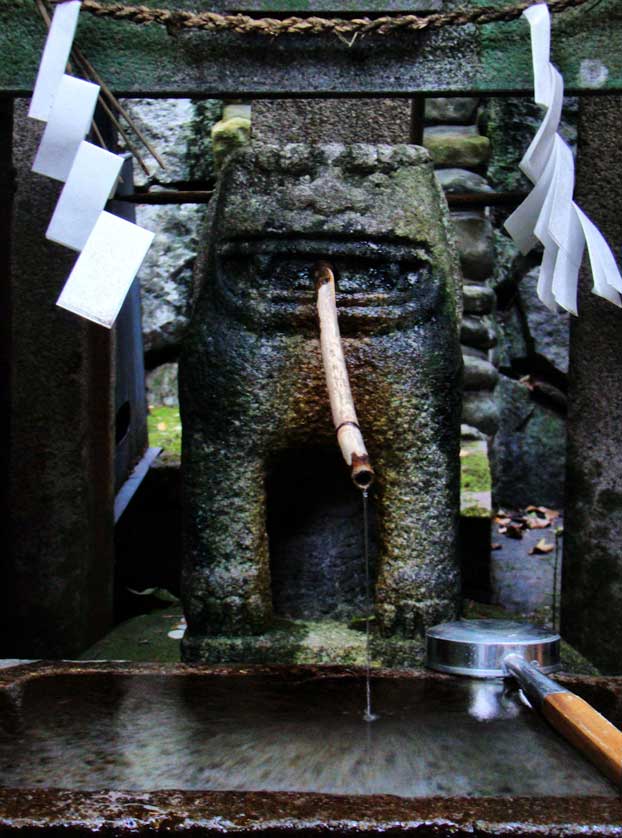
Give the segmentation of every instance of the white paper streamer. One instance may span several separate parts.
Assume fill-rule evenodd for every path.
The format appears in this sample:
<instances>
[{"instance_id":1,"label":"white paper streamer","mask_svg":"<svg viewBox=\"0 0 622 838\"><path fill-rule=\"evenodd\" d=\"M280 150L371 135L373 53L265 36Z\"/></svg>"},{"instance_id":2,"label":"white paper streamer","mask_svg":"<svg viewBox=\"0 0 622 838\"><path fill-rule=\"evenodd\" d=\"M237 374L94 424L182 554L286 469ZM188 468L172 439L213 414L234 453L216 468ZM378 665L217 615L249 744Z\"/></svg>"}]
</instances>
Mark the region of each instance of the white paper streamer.
<instances>
[{"instance_id":1,"label":"white paper streamer","mask_svg":"<svg viewBox=\"0 0 622 838\"><path fill-rule=\"evenodd\" d=\"M78 0L72 0L56 6L42 56L28 114L32 118L44 121L48 119L56 92L66 69L78 20L81 4Z\"/></svg>"},{"instance_id":2,"label":"white paper streamer","mask_svg":"<svg viewBox=\"0 0 622 838\"><path fill-rule=\"evenodd\" d=\"M67 75L65 71L71 50L81 4L78 0L57 4L45 45L29 112L30 117L47 122L32 168L37 173L65 182L46 234L47 238L72 249L82 251L57 302L62 307L108 328L112 326L155 234L102 210L115 188L124 158L84 141L91 124L100 89L98 85Z\"/></svg>"},{"instance_id":3,"label":"white paper streamer","mask_svg":"<svg viewBox=\"0 0 622 838\"><path fill-rule=\"evenodd\" d=\"M57 305L108 328L112 327L129 289L152 242L154 234L104 210L100 215L94 228L76 263L58 300Z\"/></svg>"},{"instance_id":4,"label":"white paper streamer","mask_svg":"<svg viewBox=\"0 0 622 838\"><path fill-rule=\"evenodd\" d=\"M59 199L46 233L46 238L77 251L82 250L106 203L115 189L122 164L123 158L85 141L80 145L68 177Z\"/></svg>"},{"instance_id":5,"label":"white paper streamer","mask_svg":"<svg viewBox=\"0 0 622 838\"><path fill-rule=\"evenodd\" d=\"M537 292L542 302L555 312L557 304L576 315L578 278L586 242L594 281L593 292L618 305L622 305L622 278L612 253L600 231L572 200L574 189L574 163L572 152L557 132L561 115L563 95L563 78L550 62L550 16L547 4L539 3L522 12L530 23L535 101L548 109L544 119L520 164L521 169L534 185L533 190L505 222L506 230L524 254L540 242L545 247L538 281Z\"/></svg>"},{"instance_id":6,"label":"white paper streamer","mask_svg":"<svg viewBox=\"0 0 622 838\"><path fill-rule=\"evenodd\" d=\"M64 182L69 174L79 147L89 130L100 89L98 85L64 74L58 87L46 127L32 167L33 171Z\"/></svg>"}]
</instances>

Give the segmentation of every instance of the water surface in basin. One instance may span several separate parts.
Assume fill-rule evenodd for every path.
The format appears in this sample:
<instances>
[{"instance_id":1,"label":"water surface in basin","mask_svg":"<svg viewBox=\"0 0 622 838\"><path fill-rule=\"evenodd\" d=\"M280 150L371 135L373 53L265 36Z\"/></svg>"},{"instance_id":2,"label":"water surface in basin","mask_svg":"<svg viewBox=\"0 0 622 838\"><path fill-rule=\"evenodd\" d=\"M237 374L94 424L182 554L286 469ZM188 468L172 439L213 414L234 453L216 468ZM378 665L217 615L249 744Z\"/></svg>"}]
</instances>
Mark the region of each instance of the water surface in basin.
<instances>
[{"instance_id":1,"label":"water surface in basin","mask_svg":"<svg viewBox=\"0 0 622 838\"><path fill-rule=\"evenodd\" d=\"M25 683L18 720L0 734L0 786L147 791L164 789L322 792L340 794L391 794L405 796L605 795L615 797L617 791L499 681L485 682L466 679L373 678L374 711L381 717L373 723L363 722L364 680L357 676L328 677L290 671L287 675L125 675L105 673L45 676Z\"/></svg>"}]
</instances>

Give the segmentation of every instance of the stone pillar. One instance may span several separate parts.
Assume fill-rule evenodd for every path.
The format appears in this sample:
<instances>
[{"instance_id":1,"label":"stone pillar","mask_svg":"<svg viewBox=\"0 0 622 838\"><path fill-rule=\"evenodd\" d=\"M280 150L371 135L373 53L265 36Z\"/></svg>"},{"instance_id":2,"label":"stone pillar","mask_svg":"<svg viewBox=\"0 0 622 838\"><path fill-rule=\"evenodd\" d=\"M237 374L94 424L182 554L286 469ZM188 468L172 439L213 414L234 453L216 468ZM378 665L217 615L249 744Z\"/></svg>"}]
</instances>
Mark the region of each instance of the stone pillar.
<instances>
[{"instance_id":1,"label":"stone pillar","mask_svg":"<svg viewBox=\"0 0 622 838\"><path fill-rule=\"evenodd\" d=\"M606 674L620 674L622 670L622 310L590 293L593 280L585 264L581 275L578 318L572 318L570 344L566 525L562 596L562 632L565 638L596 664ZM600 228L617 256L622 245L622 218L620 214L620 186L622 179L622 148L619 137L622 114L622 96L608 96L582 99L579 127L579 146L576 195L578 203Z\"/></svg>"},{"instance_id":2,"label":"stone pillar","mask_svg":"<svg viewBox=\"0 0 622 838\"><path fill-rule=\"evenodd\" d=\"M12 151L18 189L13 203L10 275L11 296L9 345L11 366L10 394L11 412L9 443L9 528L3 550L0 657L69 657L81 652L109 628L112 620L113 524L113 429L112 352L110 332L54 306L77 255L45 239L45 232L62 185L30 171L42 128L27 118L27 102L16 101Z\"/></svg>"}]
</instances>

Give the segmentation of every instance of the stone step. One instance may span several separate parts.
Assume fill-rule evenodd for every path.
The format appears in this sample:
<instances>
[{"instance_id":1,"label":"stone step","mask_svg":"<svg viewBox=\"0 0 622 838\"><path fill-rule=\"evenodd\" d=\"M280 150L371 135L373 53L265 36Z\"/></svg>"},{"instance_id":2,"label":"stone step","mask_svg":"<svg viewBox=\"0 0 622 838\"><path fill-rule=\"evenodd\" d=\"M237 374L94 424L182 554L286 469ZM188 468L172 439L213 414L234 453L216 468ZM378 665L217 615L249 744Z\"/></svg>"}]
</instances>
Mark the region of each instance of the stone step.
<instances>
[{"instance_id":1,"label":"stone step","mask_svg":"<svg viewBox=\"0 0 622 838\"><path fill-rule=\"evenodd\" d=\"M460 338L462 344L480 349L488 349L493 347L496 343L496 333L486 317L477 317L467 316L462 319Z\"/></svg>"},{"instance_id":2,"label":"stone step","mask_svg":"<svg viewBox=\"0 0 622 838\"><path fill-rule=\"evenodd\" d=\"M479 315L490 314L494 308L496 299L494 291L490 288L486 286L474 284L465 284L463 287L463 310L465 314L475 314Z\"/></svg>"},{"instance_id":3,"label":"stone step","mask_svg":"<svg viewBox=\"0 0 622 838\"><path fill-rule=\"evenodd\" d=\"M474 126L435 126L424 129L423 144L429 151L435 164L440 167L483 168L486 164L490 155L490 142L488 138L480 135Z\"/></svg>"},{"instance_id":4,"label":"stone step","mask_svg":"<svg viewBox=\"0 0 622 838\"><path fill-rule=\"evenodd\" d=\"M465 390L483 390L490 391L494 390L499 376L498 372L489 361L467 355L463 357L464 363L464 377L463 381Z\"/></svg>"},{"instance_id":5,"label":"stone step","mask_svg":"<svg viewBox=\"0 0 622 838\"><path fill-rule=\"evenodd\" d=\"M477 173L460 168L437 169L436 175L442 187L447 194L488 194L494 191L485 178Z\"/></svg>"},{"instance_id":6,"label":"stone step","mask_svg":"<svg viewBox=\"0 0 622 838\"><path fill-rule=\"evenodd\" d=\"M472 97L436 97L426 99L425 108L425 124L450 124L465 125L475 120L479 99Z\"/></svg>"},{"instance_id":7,"label":"stone step","mask_svg":"<svg viewBox=\"0 0 622 838\"><path fill-rule=\"evenodd\" d=\"M451 218L453 226L462 269L464 276L472 280L484 280L491 276L494 269L495 259L492 224L484 212L474 211L451 212Z\"/></svg>"},{"instance_id":8,"label":"stone step","mask_svg":"<svg viewBox=\"0 0 622 838\"><path fill-rule=\"evenodd\" d=\"M499 425L499 411L497 403L490 393L485 391L465 391L463 397L462 422L476 428L487 435L492 435L496 433Z\"/></svg>"}]
</instances>

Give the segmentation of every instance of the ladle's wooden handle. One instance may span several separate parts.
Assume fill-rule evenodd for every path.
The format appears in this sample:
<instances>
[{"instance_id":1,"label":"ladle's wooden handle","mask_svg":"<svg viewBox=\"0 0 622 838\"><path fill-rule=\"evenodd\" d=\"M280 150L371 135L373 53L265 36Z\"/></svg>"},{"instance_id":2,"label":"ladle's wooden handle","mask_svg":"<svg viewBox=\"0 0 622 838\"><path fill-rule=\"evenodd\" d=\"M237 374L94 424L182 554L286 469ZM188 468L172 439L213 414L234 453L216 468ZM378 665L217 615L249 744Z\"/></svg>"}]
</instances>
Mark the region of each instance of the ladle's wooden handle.
<instances>
[{"instance_id":1,"label":"ladle's wooden handle","mask_svg":"<svg viewBox=\"0 0 622 838\"><path fill-rule=\"evenodd\" d=\"M610 779L618 785L622 785L622 732L584 700L545 675L535 666L516 653L511 653L505 657L503 662L507 671L515 677L532 705L540 710L548 722L569 742L586 756Z\"/></svg>"},{"instance_id":2,"label":"ladle's wooden handle","mask_svg":"<svg viewBox=\"0 0 622 838\"><path fill-rule=\"evenodd\" d=\"M541 710L545 718L558 732L587 757L607 776L618 785L622 785L622 732L580 697L570 692L558 692L547 695L542 702Z\"/></svg>"}]
</instances>

